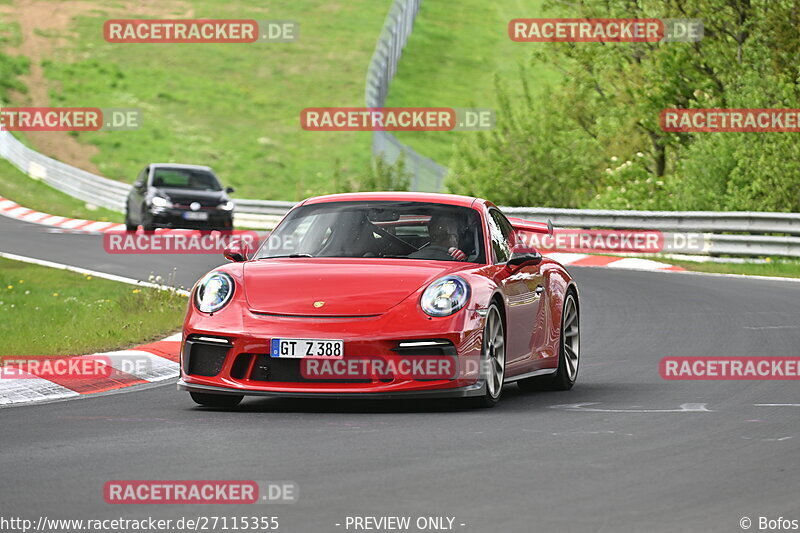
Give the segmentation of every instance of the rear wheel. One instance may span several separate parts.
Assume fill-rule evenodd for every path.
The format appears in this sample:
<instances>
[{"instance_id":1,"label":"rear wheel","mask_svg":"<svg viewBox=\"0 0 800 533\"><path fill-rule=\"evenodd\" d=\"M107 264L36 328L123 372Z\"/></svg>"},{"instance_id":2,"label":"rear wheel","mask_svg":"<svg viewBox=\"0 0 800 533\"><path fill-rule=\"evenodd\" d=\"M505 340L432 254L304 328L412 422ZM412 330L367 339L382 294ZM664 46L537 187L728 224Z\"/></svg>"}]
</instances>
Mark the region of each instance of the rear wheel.
<instances>
[{"instance_id":1,"label":"rear wheel","mask_svg":"<svg viewBox=\"0 0 800 533\"><path fill-rule=\"evenodd\" d=\"M214 394L206 393L190 392L191 399L200 405L210 407L234 407L242 401L244 395L232 395Z\"/></svg>"},{"instance_id":2,"label":"rear wheel","mask_svg":"<svg viewBox=\"0 0 800 533\"><path fill-rule=\"evenodd\" d=\"M497 303L492 303L487 312L483 336L481 359L481 373L486 384L485 395L469 399L474 407L492 407L496 405L501 397L505 371L505 339L503 322Z\"/></svg>"},{"instance_id":3,"label":"rear wheel","mask_svg":"<svg viewBox=\"0 0 800 533\"><path fill-rule=\"evenodd\" d=\"M579 310L574 292L568 292L564 302L561 321L561 333L558 368L555 374L548 376L544 376L525 379L518 382L519 387L524 391L543 390L568 390L572 388L577 378L580 360L580 343Z\"/></svg>"}]
</instances>

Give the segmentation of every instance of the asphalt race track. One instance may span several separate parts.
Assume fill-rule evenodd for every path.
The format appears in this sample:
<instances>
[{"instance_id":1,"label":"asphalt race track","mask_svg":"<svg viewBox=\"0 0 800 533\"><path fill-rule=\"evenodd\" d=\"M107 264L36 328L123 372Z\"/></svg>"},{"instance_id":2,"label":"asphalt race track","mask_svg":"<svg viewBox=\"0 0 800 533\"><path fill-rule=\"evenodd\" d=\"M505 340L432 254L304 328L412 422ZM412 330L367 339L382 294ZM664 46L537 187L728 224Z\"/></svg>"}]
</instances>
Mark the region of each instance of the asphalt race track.
<instances>
[{"instance_id":1,"label":"asphalt race track","mask_svg":"<svg viewBox=\"0 0 800 533\"><path fill-rule=\"evenodd\" d=\"M572 392L523 394L512 384L496 409L467 410L452 402L375 402L246 399L241 407L229 412L201 409L171 383L64 402L0 409L0 470L6 490L0 508L2 516L77 518L237 516L278 515L281 531L309 533L343 531L347 515L455 516L454 530L467 532L634 531L740 531L741 517L798 517L800 397L796 383L788 381L662 381L657 370L663 356L737 355L800 356L798 309L800 283L593 268L572 268L582 291L582 362L578 384ZM50 232L48 228L0 217L0 250L142 279L152 272L164 276L177 266L177 283L188 286L223 258L215 256L134 256L105 254L99 236ZM103 484L114 479L214 479L293 480L300 486L299 502L289 506L107 505L103 500ZM768 407L754 404L795 404Z\"/></svg>"}]
</instances>

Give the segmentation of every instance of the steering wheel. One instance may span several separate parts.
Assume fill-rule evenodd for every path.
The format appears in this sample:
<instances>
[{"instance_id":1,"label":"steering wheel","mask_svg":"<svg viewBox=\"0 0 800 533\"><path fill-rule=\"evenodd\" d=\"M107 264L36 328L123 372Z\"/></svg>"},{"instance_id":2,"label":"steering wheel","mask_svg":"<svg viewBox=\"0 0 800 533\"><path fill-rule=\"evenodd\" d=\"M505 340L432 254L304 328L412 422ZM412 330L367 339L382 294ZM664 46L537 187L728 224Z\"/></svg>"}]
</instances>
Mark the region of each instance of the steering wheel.
<instances>
[{"instance_id":1,"label":"steering wheel","mask_svg":"<svg viewBox=\"0 0 800 533\"><path fill-rule=\"evenodd\" d=\"M412 253L419 250L418 248L411 244L396 236L382 228L372 223L371 224L372 226L377 233L381 235L389 238L389 239L399 243L404 246L410 250L408 253Z\"/></svg>"}]
</instances>

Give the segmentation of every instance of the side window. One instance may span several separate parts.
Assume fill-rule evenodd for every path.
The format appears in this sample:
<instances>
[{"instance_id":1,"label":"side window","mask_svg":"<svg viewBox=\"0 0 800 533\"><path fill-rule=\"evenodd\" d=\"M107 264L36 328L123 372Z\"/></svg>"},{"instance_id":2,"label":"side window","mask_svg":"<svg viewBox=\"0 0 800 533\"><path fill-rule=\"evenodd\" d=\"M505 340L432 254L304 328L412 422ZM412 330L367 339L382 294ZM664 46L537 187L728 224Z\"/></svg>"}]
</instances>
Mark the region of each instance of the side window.
<instances>
[{"instance_id":1,"label":"side window","mask_svg":"<svg viewBox=\"0 0 800 533\"><path fill-rule=\"evenodd\" d=\"M495 210L491 210L488 222L491 240L495 258L495 264L507 262L511 255L511 248L509 243L509 239L513 234L513 229L510 224L501 213Z\"/></svg>"}]
</instances>

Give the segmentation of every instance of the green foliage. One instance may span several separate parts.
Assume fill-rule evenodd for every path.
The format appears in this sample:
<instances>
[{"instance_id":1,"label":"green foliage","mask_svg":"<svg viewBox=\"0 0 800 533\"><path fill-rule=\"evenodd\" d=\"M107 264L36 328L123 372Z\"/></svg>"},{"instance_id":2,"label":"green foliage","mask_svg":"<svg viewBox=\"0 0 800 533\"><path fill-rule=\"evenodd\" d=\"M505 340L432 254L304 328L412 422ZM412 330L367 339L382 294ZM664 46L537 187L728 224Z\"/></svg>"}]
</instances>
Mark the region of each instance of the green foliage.
<instances>
[{"instance_id":1,"label":"green foliage","mask_svg":"<svg viewBox=\"0 0 800 533\"><path fill-rule=\"evenodd\" d=\"M596 175L596 162L599 149L595 139L580 134L581 124L569 119L563 120L549 108L533 101L526 83L526 73L523 69L520 75L524 105L514 105L508 95L508 90L498 82L497 89L499 104L497 111L497 127L493 130L479 133L462 141L452 164L446 185L449 192L490 198L497 203L505 205L543 205L577 207L584 201L591 190L592 175Z\"/></svg>"},{"instance_id":2,"label":"green foliage","mask_svg":"<svg viewBox=\"0 0 800 533\"><path fill-rule=\"evenodd\" d=\"M173 292L142 288L81 274L4 259L0 259L0 336L3 340L3 355L74 355L121 349L161 338L179 329L187 306L186 298Z\"/></svg>"},{"instance_id":3,"label":"green foliage","mask_svg":"<svg viewBox=\"0 0 800 533\"><path fill-rule=\"evenodd\" d=\"M17 79L19 76L27 73L29 69L29 62L27 58L16 56L9 56L4 54L0 54L0 96L2 96L3 100L7 100L7 95L9 90L14 90L20 92L27 92L26 87Z\"/></svg>"},{"instance_id":4,"label":"green foliage","mask_svg":"<svg viewBox=\"0 0 800 533\"><path fill-rule=\"evenodd\" d=\"M405 191L409 190L411 176L406 169L404 159L400 158L393 164L387 163L382 157L375 157L371 164L359 173L346 174L342 169L338 169L334 176L334 184L336 192L394 191Z\"/></svg>"},{"instance_id":5,"label":"green foliage","mask_svg":"<svg viewBox=\"0 0 800 533\"><path fill-rule=\"evenodd\" d=\"M537 99L519 98L505 110L503 90L497 91L500 108L497 132L482 136L480 142L461 144L454 159L450 190L485 194L499 203L633 209L679 209L800 211L800 143L795 133L665 133L659 125L660 111L669 108L800 108L800 33L800 11L796 0L668 0L584 0L570 4L571 14L563 14L564 2L552 3L562 16L574 18L694 18L703 20L706 37L697 43L531 43L533 65L547 60L564 74L561 82L554 90L540 94Z\"/></svg>"}]
</instances>

